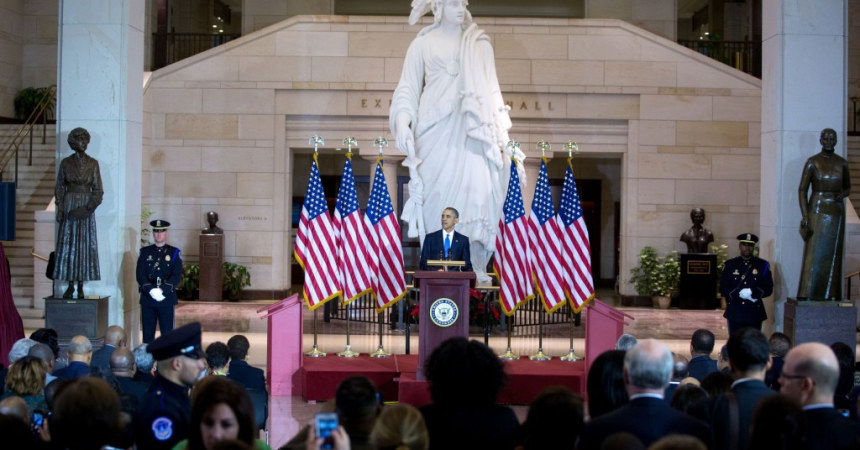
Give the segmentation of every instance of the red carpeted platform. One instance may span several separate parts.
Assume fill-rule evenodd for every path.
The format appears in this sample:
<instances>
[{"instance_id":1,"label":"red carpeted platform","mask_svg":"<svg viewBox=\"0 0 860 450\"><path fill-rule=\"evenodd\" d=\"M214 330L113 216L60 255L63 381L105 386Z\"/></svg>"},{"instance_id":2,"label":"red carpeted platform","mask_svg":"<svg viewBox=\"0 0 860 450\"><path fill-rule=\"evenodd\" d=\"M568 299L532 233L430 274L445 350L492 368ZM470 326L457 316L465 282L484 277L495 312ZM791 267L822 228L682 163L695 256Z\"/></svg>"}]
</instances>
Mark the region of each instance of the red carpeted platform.
<instances>
[{"instance_id":1,"label":"red carpeted platform","mask_svg":"<svg viewBox=\"0 0 860 450\"><path fill-rule=\"evenodd\" d=\"M395 355L389 358L378 359L363 355L357 358L340 358L334 355L330 355L324 358L313 358L305 357L302 372L304 383L303 397L308 401L320 401L333 399L338 383L351 375L365 375L374 382L386 400L396 400L418 406L428 403L430 399L426 383L416 380L417 355ZM526 357L513 361L505 361L505 369L508 376L508 384L500 395L499 402L509 404L529 404L544 387L555 385L563 385L575 392L585 393L585 365L583 361L573 362L565 362L556 358L548 361L531 361Z\"/></svg>"}]
</instances>

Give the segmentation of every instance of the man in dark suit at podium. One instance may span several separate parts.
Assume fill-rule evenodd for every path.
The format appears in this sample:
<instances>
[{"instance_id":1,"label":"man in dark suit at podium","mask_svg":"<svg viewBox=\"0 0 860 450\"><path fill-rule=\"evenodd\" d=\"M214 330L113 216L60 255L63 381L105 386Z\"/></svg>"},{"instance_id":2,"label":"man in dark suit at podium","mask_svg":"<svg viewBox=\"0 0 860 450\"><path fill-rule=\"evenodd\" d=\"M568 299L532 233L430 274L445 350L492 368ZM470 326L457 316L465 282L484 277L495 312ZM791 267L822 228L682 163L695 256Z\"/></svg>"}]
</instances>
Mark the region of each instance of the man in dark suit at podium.
<instances>
[{"instance_id":1,"label":"man in dark suit at podium","mask_svg":"<svg viewBox=\"0 0 860 450\"><path fill-rule=\"evenodd\" d=\"M443 210L441 218L442 230L425 235L419 266L421 270L433 270L437 268L426 265L428 260L438 260L465 261L465 267L452 267L448 270L469 272L473 271L470 259L470 245L468 237L453 230L455 226L459 221L459 213L454 207L448 207Z\"/></svg>"}]
</instances>

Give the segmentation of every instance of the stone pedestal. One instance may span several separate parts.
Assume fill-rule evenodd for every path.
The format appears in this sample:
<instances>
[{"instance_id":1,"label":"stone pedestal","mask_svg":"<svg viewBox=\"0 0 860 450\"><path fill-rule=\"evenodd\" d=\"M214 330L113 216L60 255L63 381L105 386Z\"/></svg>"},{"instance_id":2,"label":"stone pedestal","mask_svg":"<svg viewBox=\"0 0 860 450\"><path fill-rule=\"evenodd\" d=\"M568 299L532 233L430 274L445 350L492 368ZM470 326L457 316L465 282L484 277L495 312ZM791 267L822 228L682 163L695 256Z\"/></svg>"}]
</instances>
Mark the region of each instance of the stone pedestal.
<instances>
[{"instance_id":1,"label":"stone pedestal","mask_svg":"<svg viewBox=\"0 0 860 450\"><path fill-rule=\"evenodd\" d=\"M836 342L843 342L853 346L856 341L856 329L857 325L856 306L850 302L800 301L793 298L788 298L785 308L785 333L791 338L793 345L808 342L819 342L830 345Z\"/></svg>"},{"instance_id":2,"label":"stone pedestal","mask_svg":"<svg viewBox=\"0 0 860 450\"><path fill-rule=\"evenodd\" d=\"M685 309L715 309L719 307L719 302L716 295L716 285L717 281L716 268L717 264L716 254L706 253L689 253L681 254L680 264L681 268L680 277L680 308Z\"/></svg>"},{"instance_id":3,"label":"stone pedestal","mask_svg":"<svg viewBox=\"0 0 860 450\"><path fill-rule=\"evenodd\" d=\"M199 300L204 301L222 301L223 279L223 262L224 234L201 234L199 239L200 257L199 286Z\"/></svg>"},{"instance_id":4,"label":"stone pedestal","mask_svg":"<svg viewBox=\"0 0 860 450\"><path fill-rule=\"evenodd\" d=\"M56 330L59 339L70 339L75 336L82 335L92 340L102 339L108 326L108 315L109 297L74 299L45 297L45 327Z\"/></svg>"}]
</instances>

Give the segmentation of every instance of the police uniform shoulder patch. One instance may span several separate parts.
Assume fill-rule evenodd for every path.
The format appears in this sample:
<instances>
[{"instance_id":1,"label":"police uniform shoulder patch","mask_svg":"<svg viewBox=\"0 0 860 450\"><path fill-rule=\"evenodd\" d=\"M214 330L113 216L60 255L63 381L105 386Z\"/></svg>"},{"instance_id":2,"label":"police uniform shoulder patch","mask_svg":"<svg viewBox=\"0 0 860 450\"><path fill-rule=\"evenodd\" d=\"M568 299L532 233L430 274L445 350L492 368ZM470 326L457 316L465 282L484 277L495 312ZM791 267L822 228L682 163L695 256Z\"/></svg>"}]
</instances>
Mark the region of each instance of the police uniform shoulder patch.
<instances>
[{"instance_id":1,"label":"police uniform shoulder patch","mask_svg":"<svg viewBox=\"0 0 860 450\"><path fill-rule=\"evenodd\" d=\"M158 417L153 421L151 426L155 439L160 441L164 441L170 439L173 433L172 426L173 425L171 419L164 417Z\"/></svg>"}]
</instances>

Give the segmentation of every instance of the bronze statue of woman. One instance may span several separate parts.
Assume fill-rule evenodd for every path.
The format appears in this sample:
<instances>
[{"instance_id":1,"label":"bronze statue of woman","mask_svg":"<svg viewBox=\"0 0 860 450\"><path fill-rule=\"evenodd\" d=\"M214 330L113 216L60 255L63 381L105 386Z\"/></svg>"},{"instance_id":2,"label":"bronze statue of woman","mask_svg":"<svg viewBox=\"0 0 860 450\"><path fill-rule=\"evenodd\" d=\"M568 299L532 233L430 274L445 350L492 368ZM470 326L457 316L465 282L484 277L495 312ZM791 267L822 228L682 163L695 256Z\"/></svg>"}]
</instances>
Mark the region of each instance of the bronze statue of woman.
<instances>
[{"instance_id":1,"label":"bronze statue of woman","mask_svg":"<svg viewBox=\"0 0 860 450\"><path fill-rule=\"evenodd\" d=\"M809 158L804 165L799 187L799 199L802 218L799 231L805 243L804 252L797 297L799 300L838 301L842 300L842 267L845 227L845 212L844 199L850 194L850 176L847 161L835 153L837 135L835 130L828 128L822 131L820 136L821 152Z\"/></svg>"},{"instance_id":2,"label":"bronze statue of woman","mask_svg":"<svg viewBox=\"0 0 860 450\"><path fill-rule=\"evenodd\" d=\"M83 128L75 128L68 134L68 144L76 153L65 158L60 162L55 189L56 205L56 221L60 224L55 248L56 258L53 280L66 280L70 283L62 298L72 298L75 283L77 283L77 298L84 298L83 281L100 280L96 226L94 211L101 204L103 197L103 188L98 161L85 153L90 140L90 134Z\"/></svg>"}]
</instances>

